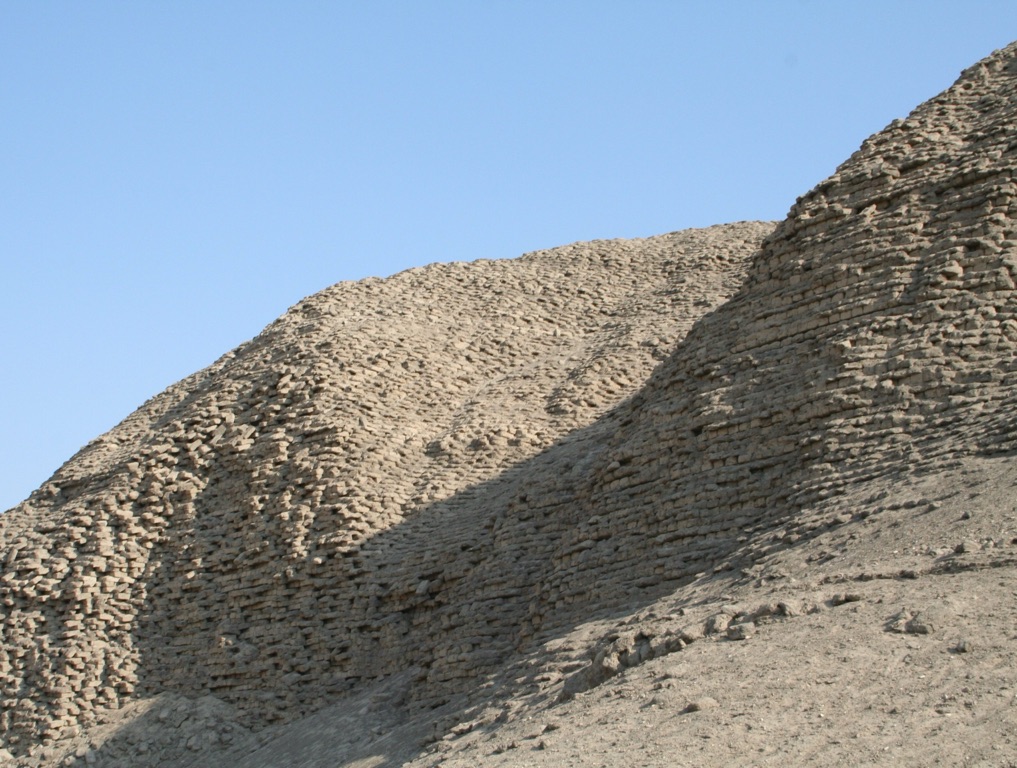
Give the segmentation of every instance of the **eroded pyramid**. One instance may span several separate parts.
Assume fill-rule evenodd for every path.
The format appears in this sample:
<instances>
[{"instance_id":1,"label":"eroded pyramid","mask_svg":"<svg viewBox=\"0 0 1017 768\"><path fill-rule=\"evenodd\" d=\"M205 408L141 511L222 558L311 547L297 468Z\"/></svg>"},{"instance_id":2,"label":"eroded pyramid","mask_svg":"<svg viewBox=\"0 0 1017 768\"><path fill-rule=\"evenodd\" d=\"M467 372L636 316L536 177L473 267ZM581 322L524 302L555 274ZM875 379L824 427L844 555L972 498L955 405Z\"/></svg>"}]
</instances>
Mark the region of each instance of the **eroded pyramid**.
<instances>
[{"instance_id":1,"label":"eroded pyramid","mask_svg":"<svg viewBox=\"0 0 1017 768\"><path fill-rule=\"evenodd\" d=\"M506 261L437 265L382 279L334 286L297 305L252 341L163 393L75 456L27 501L0 517L3 557L0 727L8 750L44 765L90 733L112 739L79 759L182 765L228 756L250 766L350 764L368 754L408 760L436 738L450 761L504 760L479 746L528 712L580 712L611 679L709 638L747 639L761 627L808 611L772 590L902 580L916 597L936 583L921 577L996 568L1000 584L1012 579L1013 479L1017 434L1017 131L1017 46L1009 46L964 72L954 86L868 140L835 174L797 201L782 224L741 223L638 240L582 243ZM953 486L977 474L983 486L982 514L958 547ZM878 631L930 635L937 623L903 611ZM116 740L102 725L147 721L147 735ZM815 607L863 603L860 595L844 590L809 603Z\"/></svg>"}]
</instances>

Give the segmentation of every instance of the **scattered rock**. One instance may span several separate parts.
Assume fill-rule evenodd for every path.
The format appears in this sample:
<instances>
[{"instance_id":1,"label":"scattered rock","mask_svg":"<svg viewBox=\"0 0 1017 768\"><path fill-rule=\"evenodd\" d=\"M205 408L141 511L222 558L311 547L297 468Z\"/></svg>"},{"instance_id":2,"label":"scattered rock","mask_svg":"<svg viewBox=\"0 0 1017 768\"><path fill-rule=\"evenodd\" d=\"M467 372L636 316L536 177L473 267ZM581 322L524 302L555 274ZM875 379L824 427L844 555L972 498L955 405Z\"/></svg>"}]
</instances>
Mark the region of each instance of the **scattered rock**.
<instances>
[{"instance_id":1,"label":"scattered rock","mask_svg":"<svg viewBox=\"0 0 1017 768\"><path fill-rule=\"evenodd\" d=\"M922 614L918 614L905 623L905 631L910 634L919 634L923 635L932 633L935 628L927 616Z\"/></svg>"},{"instance_id":2,"label":"scattered rock","mask_svg":"<svg viewBox=\"0 0 1017 768\"><path fill-rule=\"evenodd\" d=\"M966 639L960 639L950 650L955 653L962 654L971 652L973 648L972 642Z\"/></svg>"},{"instance_id":3,"label":"scattered rock","mask_svg":"<svg viewBox=\"0 0 1017 768\"><path fill-rule=\"evenodd\" d=\"M931 617L927 613L915 612L905 608L900 611L887 623L886 630L902 634L923 635L932 634L935 630Z\"/></svg>"},{"instance_id":4,"label":"scattered rock","mask_svg":"<svg viewBox=\"0 0 1017 768\"><path fill-rule=\"evenodd\" d=\"M706 621L704 629L706 635L711 635L724 633L734 618L733 613L721 612L710 616Z\"/></svg>"},{"instance_id":5,"label":"scattered rock","mask_svg":"<svg viewBox=\"0 0 1017 768\"><path fill-rule=\"evenodd\" d=\"M726 634L728 639L736 641L746 640L756 633L756 626L751 622L741 622L743 623L732 624L727 627Z\"/></svg>"},{"instance_id":6,"label":"scattered rock","mask_svg":"<svg viewBox=\"0 0 1017 768\"><path fill-rule=\"evenodd\" d=\"M716 699L708 696L704 696L689 703L682 711L685 713L692 713L717 708L719 705Z\"/></svg>"},{"instance_id":7,"label":"scattered rock","mask_svg":"<svg viewBox=\"0 0 1017 768\"><path fill-rule=\"evenodd\" d=\"M863 600L862 594L847 592L849 593L835 593L830 599L830 604L834 607Z\"/></svg>"}]
</instances>

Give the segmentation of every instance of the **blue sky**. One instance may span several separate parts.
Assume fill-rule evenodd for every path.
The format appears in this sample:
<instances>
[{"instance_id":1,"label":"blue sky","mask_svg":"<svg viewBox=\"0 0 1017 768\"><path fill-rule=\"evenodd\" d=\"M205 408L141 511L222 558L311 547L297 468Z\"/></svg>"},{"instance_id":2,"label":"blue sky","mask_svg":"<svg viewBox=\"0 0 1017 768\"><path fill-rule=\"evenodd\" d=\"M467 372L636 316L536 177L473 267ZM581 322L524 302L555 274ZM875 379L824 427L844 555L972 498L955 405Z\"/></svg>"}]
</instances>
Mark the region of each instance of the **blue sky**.
<instances>
[{"instance_id":1,"label":"blue sky","mask_svg":"<svg viewBox=\"0 0 1017 768\"><path fill-rule=\"evenodd\" d=\"M792 203L850 155L866 137L950 85L962 69L1017 37L1017 2L664 2L528 1L415 2L41 2L0 5L0 361L0 511L22 500L79 448L159 391L257 333L296 301L333 283L440 261L504 258L577 240L641 236L737 220L782 218Z\"/></svg>"}]
</instances>

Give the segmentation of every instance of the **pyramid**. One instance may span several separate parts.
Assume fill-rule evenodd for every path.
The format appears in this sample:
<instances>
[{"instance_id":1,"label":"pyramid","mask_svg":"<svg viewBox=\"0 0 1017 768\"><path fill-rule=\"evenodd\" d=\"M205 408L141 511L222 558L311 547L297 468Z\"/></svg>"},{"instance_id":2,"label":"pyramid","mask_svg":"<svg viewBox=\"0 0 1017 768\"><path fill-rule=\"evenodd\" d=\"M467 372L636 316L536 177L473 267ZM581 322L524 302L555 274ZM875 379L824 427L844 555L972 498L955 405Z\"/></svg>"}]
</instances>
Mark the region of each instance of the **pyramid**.
<instances>
[{"instance_id":1,"label":"pyramid","mask_svg":"<svg viewBox=\"0 0 1017 768\"><path fill-rule=\"evenodd\" d=\"M918 598L945 576L1012 583L1017 439L1017 181L1017 44L965 70L955 85L869 139L834 174L796 202L782 224L744 222L641 239L580 243L507 260L437 265L327 289L298 304L251 341L162 393L78 453L26 501L1 516L0 732L11 760L26 764L197 765L226 758L251 766L348 764L384 753L390 762L527 764L540 758L497 741L536 713L591 711L608 691L693 648L758 647L761 633L848 606L863 612L898 592ZM902 607L878 631L913 643L951 621ZM974 486L980 499L961 508L956 489ZM688 712L711 710L709 698L689 703ZM868 602L850 585L875 584Z\"/></svg>"}]
</instances>

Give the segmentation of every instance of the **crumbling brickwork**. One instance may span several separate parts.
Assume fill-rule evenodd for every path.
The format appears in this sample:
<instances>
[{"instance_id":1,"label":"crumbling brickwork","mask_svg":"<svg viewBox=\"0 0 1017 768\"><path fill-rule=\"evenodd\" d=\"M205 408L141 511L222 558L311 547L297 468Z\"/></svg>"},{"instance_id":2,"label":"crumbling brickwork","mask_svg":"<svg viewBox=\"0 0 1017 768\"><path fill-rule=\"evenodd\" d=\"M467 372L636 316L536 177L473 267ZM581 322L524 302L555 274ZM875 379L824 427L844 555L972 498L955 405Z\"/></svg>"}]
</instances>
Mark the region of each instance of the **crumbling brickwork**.
<instances>
[{"instance_id":1,"label":"crumbling brickwork","mask_svg":"<svg viewBox=\"0 0 1017 768\"><path fill-rule=\"evenodd\" d=\"M808 536L838 514L842 489L871 477L921 472L956 461L958 452L988 453L1017 448L1016 178L1017 47L1011 46L966 71L953 87L867 141L835 174L797 202L782 225L743 223L635 241L595 242L532 254L515 261L434 266L381 280L335 286L299 304L252 341L156 398L76 456L26 502L0 518L3 552L0 726L10 746L66 734L139 693L214 694L261 723L307 713L375 678L408 673L407 707L432 707L480 682L514 652L592 615L639 603L701 573L745 568L777 539Z\"/></svg>"}]
</instances>

